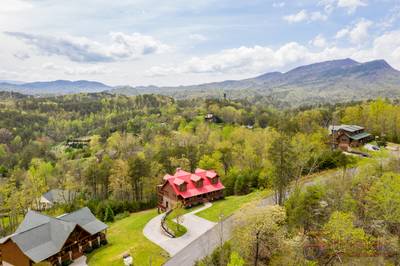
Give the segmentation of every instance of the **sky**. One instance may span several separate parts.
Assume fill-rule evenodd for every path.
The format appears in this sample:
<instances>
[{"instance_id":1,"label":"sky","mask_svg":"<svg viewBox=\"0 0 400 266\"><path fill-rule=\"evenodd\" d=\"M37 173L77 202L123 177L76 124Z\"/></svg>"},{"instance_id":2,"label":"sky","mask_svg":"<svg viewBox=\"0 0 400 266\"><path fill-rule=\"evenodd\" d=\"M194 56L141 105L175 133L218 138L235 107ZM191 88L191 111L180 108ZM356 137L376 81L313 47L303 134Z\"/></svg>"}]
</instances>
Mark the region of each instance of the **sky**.
<instances>
[{"instance_id":1,"label":"sky","mask_svg":"<svg viewBox=\"0 0 400 266\"><path fill-rule=\"evenodd\" d=\"M194 84L232 79L243 79L274 71L285 72L296 66L328 60L350 58L363 62L377 59L384 59L395 68L400 69L400 0L394 0L250 0L77 0L1 0L0 13L0 80L29 81L43 81L60 79L73 80L95 80L111 85L150 85L169 86Z\"/></svg>"}]
</instances>

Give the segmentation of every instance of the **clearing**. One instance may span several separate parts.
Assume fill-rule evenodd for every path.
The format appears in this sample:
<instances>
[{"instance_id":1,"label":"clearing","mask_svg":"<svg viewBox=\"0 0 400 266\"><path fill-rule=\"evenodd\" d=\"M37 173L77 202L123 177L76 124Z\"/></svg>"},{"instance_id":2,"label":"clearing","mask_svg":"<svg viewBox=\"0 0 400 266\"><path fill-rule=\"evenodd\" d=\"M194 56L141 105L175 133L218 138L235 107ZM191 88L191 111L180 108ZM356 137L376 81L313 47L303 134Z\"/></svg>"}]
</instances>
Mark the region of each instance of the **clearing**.
<instances>
[{"instance_id":1,"label":"clearing","mask_svg":"<svg viewBox=\"0 0 400 266\"><path fill-rule=\"evenodd\" d=\"M263 191L256 191L246 195L236 196L228 196L223 199L213 202L213 205L209 208L199 212L196 215L207 220L214 222L219 222L222 214L224 219L226 218L242 207L246 204L250 202L260 200L267 197L271 193L268 189Z\"/></svg>"},{"instance_id":2,"label":"clearing","mask_svg":"<svg viewBox=\"0 0 400 266\"><path fill-rule=\"evenodd\" d=\"M153 209L132 214L128 217L112 223L107 231L107 237L109 244L96 250L88 256L88 265L93 266L102 266L123 265L122 256L125 252L129 253L134 259L134 265L144 266L150 265L150 260L152 265L162 265L167 259L169 257L167 253L158 246L147 239L142 232L144 227L150 220L158 215L157 210Z\"/></svg>"}]
</instances>

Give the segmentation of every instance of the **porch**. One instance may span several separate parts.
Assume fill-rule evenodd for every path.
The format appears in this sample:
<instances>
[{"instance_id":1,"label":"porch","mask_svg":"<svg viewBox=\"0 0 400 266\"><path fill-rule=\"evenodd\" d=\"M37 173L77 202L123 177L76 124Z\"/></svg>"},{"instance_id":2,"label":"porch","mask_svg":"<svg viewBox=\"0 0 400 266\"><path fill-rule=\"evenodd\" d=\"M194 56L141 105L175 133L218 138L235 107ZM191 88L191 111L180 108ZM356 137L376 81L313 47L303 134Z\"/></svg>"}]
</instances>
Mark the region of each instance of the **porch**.
<instances>
[{"instance_id":1,"label":"porch","mask_svg":"<svg viewBox=\"0 0 400 266\"><path fill-rule=\"evenodd\" d=\"M71 244L67 245L57 254L46 260L52 265L58 266L68 261L72 261L76 260L81 257L85 254L91 253L95 249L96 249L102 245L108 244L107 243L106 235L104 231L104 233L99 233L92 236L88 236L81 239Z\"/></svg>"}]
</instances>

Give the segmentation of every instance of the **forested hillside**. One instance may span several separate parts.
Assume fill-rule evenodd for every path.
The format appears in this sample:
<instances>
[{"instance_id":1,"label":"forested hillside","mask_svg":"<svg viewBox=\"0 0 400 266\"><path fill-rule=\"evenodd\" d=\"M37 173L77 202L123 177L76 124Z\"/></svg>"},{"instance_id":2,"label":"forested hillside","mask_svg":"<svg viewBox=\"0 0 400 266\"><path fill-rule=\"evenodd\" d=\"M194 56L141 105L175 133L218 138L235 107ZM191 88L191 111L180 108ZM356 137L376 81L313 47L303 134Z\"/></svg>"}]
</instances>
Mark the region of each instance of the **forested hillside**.
<instances>
[{"instance_id":1,"label":"forested hillside","mask_svg":"<svg viewBox=\"0 0 400 266\"><path fill-rule=\"evenodd\" d=\"M23 214L30 208L39 208L37 199L49 189L56 188L79 192L77 198L50 211L52 215L88 205L101 220L112 221L116 215L154 207L156 203L156 187L166 173L173 173L177 167L192 171L197 167L217 170L226 188L225 195L240 195L266 188L276 191L279 204L286 202L288 185L292 182L316 172L331 168L348 166L353 161L340 152L332 150L328 143L327 127L332 121L363 125L372 133L389 141L399 142L400 108L396 103L380 99L375 101L314 108L279 110L266 106L253 104L246 101L212 100L175 100L167 96L147 95L128 97L102 93L98 94L82 94L45 98L19 97L3 95L0 104L0 189L1 213L8 218L1 221L1 234L10 233L20 221ZM307 222L299 218L306 207L296 207L301 201L289 199L287 209L288 224L292 229ZM90 139L89 145L67 145L69 140ZM306 193L317 193L318 198L328 196L330 191L319 192L319 188ZM343 219L347 221L352 217L339 213L329 219ZM219 119L206 122L205 115L210 113ZM359 198L353 198L352 204L358 205ZM296 197L310 197L299 192ZM341 208L333 208L338 211L348 210Z\"/></svg>"}]
</instances>

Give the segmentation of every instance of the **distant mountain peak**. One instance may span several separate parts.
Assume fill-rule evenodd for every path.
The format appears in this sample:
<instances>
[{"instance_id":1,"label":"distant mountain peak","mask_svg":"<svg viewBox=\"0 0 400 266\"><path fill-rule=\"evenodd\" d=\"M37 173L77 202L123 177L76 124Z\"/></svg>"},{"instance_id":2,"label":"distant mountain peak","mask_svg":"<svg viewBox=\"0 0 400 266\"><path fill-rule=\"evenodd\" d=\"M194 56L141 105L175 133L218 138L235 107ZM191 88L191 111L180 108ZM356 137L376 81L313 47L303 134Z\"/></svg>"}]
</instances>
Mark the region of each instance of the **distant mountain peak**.
<instances>
[{"instance_id":1,"label":"distant mountain peak","mask_svg":"<svg viewBox=\"0 0 400 266\"><path fill-rule=\"evenodd\" d=\"M379 60L375 60L368 62L364 63L364 65L369 66L376 68L385 69L394 69L386 60L382 59L377 59Z\"/></svg>"}]
</instances>

